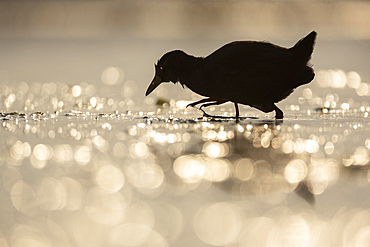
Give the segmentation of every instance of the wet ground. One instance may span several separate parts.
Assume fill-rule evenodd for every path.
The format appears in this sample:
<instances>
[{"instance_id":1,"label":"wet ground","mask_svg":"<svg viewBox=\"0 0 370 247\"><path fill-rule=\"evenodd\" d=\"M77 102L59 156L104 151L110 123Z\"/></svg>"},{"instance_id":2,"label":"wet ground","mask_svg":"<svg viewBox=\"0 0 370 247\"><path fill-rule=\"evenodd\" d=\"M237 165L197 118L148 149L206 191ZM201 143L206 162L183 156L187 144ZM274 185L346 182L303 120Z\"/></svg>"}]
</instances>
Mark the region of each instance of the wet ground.
<instances>
[{"instance_id":1,"label":"wet ground","mask_svg":"<svg viewBox=\"0 0 370 247\"><path fill-rule=\"evenodd\" d=\"M152 75L149 70L147 83L126 79L129 69L118 67L116 63L97 72L102 81L71 82L67 79L18 81L11 70L1 71L1 102L0 197L0 246L367 246L370 240L370 183L369 161L370 157L369 84L365 82L369 75L353 70L316 68L316 81L299 89L286 100L278 104L286 114L284 120L274 120L274 113L266 114L246 106L240 106L241 115L247 117L239 120L204 116L197 108L185 108L187 104L199 98L187 90L170 91L176 86L161 86L153 97L141 98ZM205 108L207 113L222 117L235 115L233 104ZM31 76L38 76L36 70ZM40 78L47 76L40 73Z\"/></svg>"}]
</instances>

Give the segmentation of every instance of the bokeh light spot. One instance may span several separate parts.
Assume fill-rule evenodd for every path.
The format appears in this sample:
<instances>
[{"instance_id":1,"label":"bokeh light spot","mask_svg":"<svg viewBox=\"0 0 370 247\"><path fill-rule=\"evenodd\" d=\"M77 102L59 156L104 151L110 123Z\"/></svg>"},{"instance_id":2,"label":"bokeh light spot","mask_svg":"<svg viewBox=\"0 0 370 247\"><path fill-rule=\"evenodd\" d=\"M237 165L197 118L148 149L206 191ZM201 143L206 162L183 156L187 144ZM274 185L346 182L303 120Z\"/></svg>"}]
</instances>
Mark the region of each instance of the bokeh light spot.
<instances>
[{"instance_id":1,"label":"bokeh light spot","mask_svg":"<svg viewBox=\"0 0 370 247\"><path fill-rule=\"evenodd\" d=\"M128 167L127 172L126 174L129 181L133 186L140 188L151 189L155 189L159 187L164 181L164 177L163 170L158 165L154 164L137 163L133 163Z\"/></svg>"},{"instance_id":2,"label":"bokeh light spot","mask_svg":"<svg viewBox=\"0 0 370 247\"><path fill-rule=\"evenodd\" d=\"M253 161L247 158L241 158L243 159L239 159L235 164L235 176L239 179L243 181L244 181L248 180L252 178L254 169L253 166Z\"/></svg>"},{"instance_id":3,"label":"bokeh light spot","mask_svg":"<svg viewBox=\"0 0 370 247\"><path fill-rule=\"evenodd\" d=\"M361 146L357 148L354 153L354 164L359 165L364 165L368 163L369 161L369 150L364 147Z\"/></svg>"},{"instance_id":4,"label":"bokeh light spot","mask_svg":"<svg viewBox=\"0 0 370 247\"><path fill-rule=\"evenodd\" d=\"M107 85L116 85L122 82L124 77L124 75L123 70L117 67L109 66L111 67L107 67L103 72L101 78L103 83Z\"/></svg>"},{"instance_id":5,"label":"bokeh light spot","mask_svg":"<svg viewBox=\"0 0 370 247\"><path fill-rule=\"evenodd\" d=\"M303 180L306 176L308 171L306 163L303 160L299 159L295 159L291 161L290 161L286 167L285 170L285 178L291 183L297 183Z\"/></svg>"},{"instance_id":6,"label":"bokeh light spot","mask_svg":"<svg viewBox=\"0 0 370 247\"><path fill-rule=\"evenodd\" d=\"M193 156L187 155L177 158L174 162L173 168L175 173L180 177L184 179L188 182L191 183L195 183L201 180L203 177L205 173L205 169L204 165L200 160Z\"/></svg>"},{"instance_id":7,"label":"bokeh light spot","mask_svg":"<svg viewBox=\"0 0 370 247\"><path fill-rule=\"evenodd\" d=\"M43 144L39 144L35 146L33 150L33 154L37 160L43 161L51 158L52 153L51 152L49 147Z\"/></svg>"},{"instance_id":8,"label":"bokeh light spot","mask_svg":"<svg viewBox=\"0 0 370 247\"><path fill-rule=\"evenodd\" d=\"M203 149L207 156L208 156L211 158L217 158L226 156L228 154L229 150L227 145L222 143L216 142L206 142L203 147Z\"/></svg>"},{"instance_id":9,"label":"bokeh light spot","mask_svg":"<svg viewBox=\"0 0 370 247\"><path fill-rule=\"evenodd\" d=\"M211 245L224 246L230 244L238 235L241 229L242 216L239 209L236 205L228 203L217 203L206 206L198 211L196 214L193 222L195 231L199 238L204 242Z\"/></svg>"},{"instance_id":10,"label":"bokeh light spot","mask_svg":"<svg viewBox=\"0 0 370 247\"><path fill-rule=\"evenodd\" d=\"M231 171L229 162L223 159L208 159L205 163L204 165L205 169L205 174L204 178L211 181L218 182L225 180L230 176Z\"/></svg>"},{"instance_id":11,"label":"bokeh light spot","mask_svg":"<svg viewBox=\"0 0 370 247\"><path fill-rule=\"evenodd\" d=\"M10 193L11 195L11 200L15 208L19 211L27 215L34 215L37 211L37 205L38 205L35 194L32 188L21 180L14 184L14 185Z\"/></svg>"},{"instance_id":12,"label":"bokeh light spot","mask_svg":"<svg viewBox=\"0 0 370 247\"><path fill-rule=\"evenodd\" d=\"M86 146L80 146L76 148L74 157L76 162L81 165L85 165L90 161L91 157L91 150Z\"/></svg>"},{"instance_id":13,"label":"bokeh light spot","mask_svg":"<svg viewBox=\"0 0 370 247\"><path fill-rule=\"evenodd\" d=\"M81 95L82 91L81 87L78 85L74 85L72 88L72 96L75 97L79 97Z\"/></svg>"},{"instance_id":14,"label":"bokeh light spot","mask_svg":"<svg viewBox=\"0 0 370 247\"><path fill-rule=\"evenodd\" d=\"M124 183L124 177L122 173L116 166L110 165L105 165L98 170L96 176L96 181L99 186L108 191L117 191L121 189L123 187Z\"/></svg>"},{"instance_id":15,"label":"bokeh light spot","mask_svg":"<svg viewBox=\"0 0 370 247\"><path fill-rule=\"evenodd\" d=\"M39 206L43 209L48 211L55 210L59 210L63 208L66 204L67 195L66 191L61 183L61 182L56 179L49 177L50 178L45 178L40 182L39 187L37 194L37 198Z\"/></svg>"}]
</instances>

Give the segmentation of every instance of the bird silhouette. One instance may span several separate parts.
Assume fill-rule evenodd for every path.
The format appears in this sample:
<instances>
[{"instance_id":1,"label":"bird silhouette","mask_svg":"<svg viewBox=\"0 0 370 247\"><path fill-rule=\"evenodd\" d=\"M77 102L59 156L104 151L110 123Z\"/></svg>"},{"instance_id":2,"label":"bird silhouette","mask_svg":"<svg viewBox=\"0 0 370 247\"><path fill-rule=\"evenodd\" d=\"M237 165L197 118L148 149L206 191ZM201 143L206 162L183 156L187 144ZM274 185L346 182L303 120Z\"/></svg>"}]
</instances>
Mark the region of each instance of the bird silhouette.
<instances>
[{"instance_id":1,"label":"bird silhouette","mask_svg":"<svg viewBox=\"0 0 370 247\"><path fill-rule=\"evenodd\" d=\"M229 101L234 103L236 110L236 117L239 117L238 103L248 105L264 112L275 111L275 119L283 119L283 112L275 104L290 95L296 87L311 82L316 74L309 63L314 46L317 33L313 31L290 48L285 48L268 42L252 41L237 41L226 44L206 57L196 57L179 50L170 51L162 56L155 65L155 75L146 92L147 96L163 82L179 82L184 88L184 85L194 92L208 98L194 102L187 106L193 106L204 103L201 107L222 104Z\"/></svg>"}]
</instances>

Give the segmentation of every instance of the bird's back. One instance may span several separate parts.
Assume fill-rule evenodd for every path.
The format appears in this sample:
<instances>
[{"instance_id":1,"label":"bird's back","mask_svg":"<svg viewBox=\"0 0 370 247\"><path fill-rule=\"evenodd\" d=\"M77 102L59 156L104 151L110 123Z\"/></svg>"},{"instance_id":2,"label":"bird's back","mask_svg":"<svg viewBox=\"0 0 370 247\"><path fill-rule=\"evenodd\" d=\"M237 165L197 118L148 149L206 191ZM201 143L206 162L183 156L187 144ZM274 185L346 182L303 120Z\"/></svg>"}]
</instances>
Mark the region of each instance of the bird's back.
<instances>
[{"instance_id":1,"label":"bird's back","mask_svg":"<svg viewBox=\"0 0 370 247\"><path fill-rule=\"evenodd\" d=\"M236 102L251 105L259 105L263 102L277 102L288 96L297 86L310 82L314 75L313 70L298 58L294 50L285 48L265 42L242 41L238 41L227 44L203 59L205 75L204 81L208 81L212 84L212 88L208 88L208 96L223 98Z\"/></svg>"}]
</instances>

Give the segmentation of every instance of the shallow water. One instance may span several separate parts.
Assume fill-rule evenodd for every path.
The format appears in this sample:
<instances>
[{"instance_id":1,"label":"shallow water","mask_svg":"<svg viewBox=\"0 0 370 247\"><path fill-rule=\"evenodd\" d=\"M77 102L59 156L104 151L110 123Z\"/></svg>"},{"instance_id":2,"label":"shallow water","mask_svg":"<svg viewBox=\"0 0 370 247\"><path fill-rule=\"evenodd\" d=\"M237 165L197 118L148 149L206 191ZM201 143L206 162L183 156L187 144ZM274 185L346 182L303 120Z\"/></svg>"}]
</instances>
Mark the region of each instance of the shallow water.
<instances>
[{"instance_id":1,"label":"shallow water","mask_svg":"<svg viewBox=\"0 0 370 247\"><path fill-rule=\"evenodd\" d=\"M248 117L241 120L205 117L197 108L185 108L187 104L198 97L187 90L171 92L171 86L158 88L156 94L141 101L136 99L146 85L122 78L123 68L109 66L100 72L104 85L91 82L73 83L60 81L32 82L15 82L2 85L1 96L0 135L1 139L0 160L1 181L0 226L0 245L9 246L326 246L367 246L370 239L370 182L369 161L370 157L369 84L365 83L367 76L355 71L317 69L315 82L299 89L287 99L278 104L286 114L284 120L275 121L273 113L268 114L240 105L241 115ZM233 104L205 108L207 113L219 116L234 116ZM157 97L165 100L156 104Z\"/></svg>"}]
</instances>

